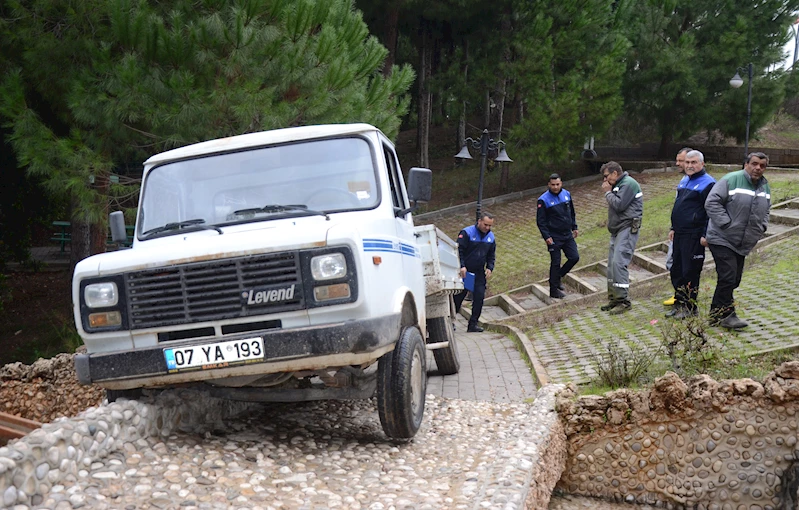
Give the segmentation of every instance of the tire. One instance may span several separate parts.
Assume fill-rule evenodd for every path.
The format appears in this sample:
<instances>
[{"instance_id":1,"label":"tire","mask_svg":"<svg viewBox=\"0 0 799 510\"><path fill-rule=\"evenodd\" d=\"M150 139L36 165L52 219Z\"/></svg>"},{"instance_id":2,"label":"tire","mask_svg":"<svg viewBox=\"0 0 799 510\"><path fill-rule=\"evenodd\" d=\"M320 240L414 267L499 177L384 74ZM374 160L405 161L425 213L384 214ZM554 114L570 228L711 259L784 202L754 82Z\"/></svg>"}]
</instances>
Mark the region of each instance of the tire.
<instances>
[{"instance_id":1,"label":"tire","mask_svg":"<svg viewBox=\"0 0 799 510\"><path fill-rule=\"evenodd\" d=\"M427 325L429 336L428 343L449 342L449 347L432 351L440 375L452 375L459 372L459 357L455 335L453 330L451 318L448 316L444 317L429 319Z\"/></svg>"},{"instance_id":2,"label":"tire","mask_svg":"<svg viewBox=\"0 0 799 510\"><path fill-rule=\"evenodd\" d=\"M416 434L421 425L424 413L427 378L426 371L426 352L421 334L417 327L408 327L403 330L394 350L381 357L378 364L377 408L382 428L388 437L398 440L409 440Z\"/></svg>"},{"instance_id":3,"label":"tire","mask_svg":"<svg viewBox=\"0 0 799 510\"><path fill-rule=\"evenodd\" d=\"M141 388L136 388L132 389L120 390L116 390L106 389L106 397L109 404L114 402L120 398L124 398L130 400L136 400L140 398L143 394Z\"/></svg>"}]
</instances>

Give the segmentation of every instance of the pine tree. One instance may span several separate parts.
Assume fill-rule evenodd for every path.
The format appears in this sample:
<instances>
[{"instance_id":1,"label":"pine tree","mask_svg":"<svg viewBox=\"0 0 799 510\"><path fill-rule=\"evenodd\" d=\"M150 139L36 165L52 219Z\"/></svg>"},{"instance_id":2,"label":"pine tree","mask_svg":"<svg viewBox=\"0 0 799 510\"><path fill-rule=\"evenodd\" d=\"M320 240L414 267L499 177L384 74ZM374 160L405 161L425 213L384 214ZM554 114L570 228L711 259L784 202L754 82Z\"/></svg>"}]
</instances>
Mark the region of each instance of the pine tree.
<instances>
[{"instance_id":1,"label":"pine tree","mask_svg":"<svg viewBox=\"0 0 799 510\"><path fill-rule=\"evenodd\" d=\"M395 67L384 74L382 66L388 52L370 33L350 0L217 0L157 2L142 0L83 1L53 0L49 2L12 2L3 29L3 44L17 57L4 75L0 89L0 111L12 132L10 139L20 163L41 177L52 193L68 193L73 203L73 239L95 242L73 246L73 255L77 260L104 248L105 224L110 197L130 193L123 184L112 183L111 174L155 152L207 139L282 127L323 123L370 122L394 138L409 104L405 94L414 79L410 66ZM92 236L84 226L93 225Z\"/></svg>"}]
</instances>

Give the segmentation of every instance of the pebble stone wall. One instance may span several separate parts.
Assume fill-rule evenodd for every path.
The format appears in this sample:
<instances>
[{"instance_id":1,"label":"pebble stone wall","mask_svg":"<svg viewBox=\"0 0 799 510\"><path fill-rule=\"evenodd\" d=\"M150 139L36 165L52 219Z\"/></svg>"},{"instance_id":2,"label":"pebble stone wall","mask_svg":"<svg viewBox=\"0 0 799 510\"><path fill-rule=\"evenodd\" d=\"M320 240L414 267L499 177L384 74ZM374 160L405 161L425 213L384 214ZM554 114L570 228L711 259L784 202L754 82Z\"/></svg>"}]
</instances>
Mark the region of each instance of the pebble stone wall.
<instances>
[{"instance_id":1,"label":"pebble stone wall","mask_svg":"<svg viewBox=\"0 0 799 510\"><path fill-rule=\"evenodd\" d=\"M569 448L569 459L558 487L571 494L670 508L696 508L704 510L772 510L797 507L796 491L799 482L799 362L789 362L781 366L761 383L749 379L717 382L706 376L698 376L683 382L673 372L657 380L651 393L635 393L625 390L574 400L569 399L568 390L560 395L559 412L565 421Z\"/></svg>"},{"instance_id":2,"label":"pebble stone wall","mask_svg":"<svg viewBox=\"0 0 799 510\"><path fill-rule=\"evenodd\" d=\"M134 401L121 399L111 404L97 408L89 408L76 418L59 418L0 449L0 488L4 488L0 497L0 508L11 508L15 505L39 505L54 485L76 481L82 470L88 470L97 459L102 459L112 452L121 450L125 444L149 437L167 437L175 430L202 432L224 428L223 421L247 410L251 404L225 401L208 397L196 392L184 391L162 392L151 401Z\"/></svg>"}]
</instances>

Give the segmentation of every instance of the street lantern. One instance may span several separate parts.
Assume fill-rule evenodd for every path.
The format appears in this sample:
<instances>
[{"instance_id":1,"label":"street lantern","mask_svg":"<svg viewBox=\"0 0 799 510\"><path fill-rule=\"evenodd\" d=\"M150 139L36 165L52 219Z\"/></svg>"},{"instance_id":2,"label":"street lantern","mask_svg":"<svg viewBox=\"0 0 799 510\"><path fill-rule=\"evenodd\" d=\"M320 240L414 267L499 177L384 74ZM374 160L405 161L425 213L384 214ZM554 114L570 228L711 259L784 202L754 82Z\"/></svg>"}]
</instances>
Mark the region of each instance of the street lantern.
<instances>
[{"instance_id":1,"label":"street lantern","mask_svg":"<svg viewBox=\"0 0 799 510\"><path fill-rule=\"evenodd\" d=\"M749 63L746 68L748 73L748 90L747 109L746 124L745 147L745 159L748 155L748 146L750 126L752 92L753 70L753 64ZM734 76L729 82L732 87L736 89L742 87L743 81L739 73L745 69L738 67Z\"/></svg>"},{"instance_id":2,"label":"street lantern","mask_svg":"<svg viewBox=\"0 0 799 510\"><path fill-rule=\"evenodd\" d=\"M505 149L505 142L501 140L494 140L490 138L488 130L484 129L479 140L475 140L470 137L467 137L463 146L459 153L454 156L457 159L473 159L468 149L469 146L477 150L479 149L481 158L476 211L476 221L480 220L482 201L483 183L485 170L487 165L487 158L490 151L498 151L498 156L493 160L500 163L507 162L509 163L513 161L508 155Z\"/></svg>"}]
</instances>

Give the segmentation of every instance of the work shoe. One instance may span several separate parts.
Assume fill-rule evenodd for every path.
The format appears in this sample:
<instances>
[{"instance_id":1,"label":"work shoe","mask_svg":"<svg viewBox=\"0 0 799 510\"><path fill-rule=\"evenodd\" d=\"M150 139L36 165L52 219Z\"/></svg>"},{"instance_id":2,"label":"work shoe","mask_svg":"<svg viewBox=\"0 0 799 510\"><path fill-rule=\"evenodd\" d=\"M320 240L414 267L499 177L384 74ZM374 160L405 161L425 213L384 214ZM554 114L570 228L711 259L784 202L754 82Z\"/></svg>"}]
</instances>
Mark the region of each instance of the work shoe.
<instances>
[{"instance_id":1,"label":"work shoe","mask_svg":"<svg viewBox=\"0 0 799 510\"><path fill-rule=\"evenodd\" d=\"M694 317L698 315L698 311L695 309L680 308L673 316L674 319L679 320L683 320L690 317Z\"/></svg>"},{"instance_id":2,"label":"work shoe","mask_svg":"<svg viewBox=\"0 0 799 510\"><path fill-rule=\"evenodd\" d=\"M484 328L474 325L469 325L467 329L467 332L483 332L484 330Z\"/></svg>"},{"instance_id":3,"label":"work shoe","mask_svg":"<svg viewBox=\"0 0 799 510\"><path fill-rule=\"evenodd\" d=\"M663 300L663 305L668 306L673 306L675 303L675 296L674 295L668 299L664 301Z\"/></svg>"},{"instance_id":4,"label":"work shoe","mask_svg":"<svg viewBox=\"0 0 799 510\"><path fill-rule=\"evenodd\" d=\"M624 301L620 302L611 310L608 312L612 315L618 315L626 312L631 309L631 301Z\"/></svg>"},{"instance_id":5,"label":"work shoe","mask_svg":"<svg viewBox=\"0 0 799 510\"><path fill-rule=\"evenodd\" d=\"M609 311L613 309L617 306L621 304L621 302L611 301L606 304L601 306L600 309L603 311Z\"/></svg>"},{"instance_id":6,"label":"work shoe","mask_svg":"<svg viewBox=\"0 0 799 510\"><path fill-rule=\"evenodd\" d=\"M665 317L669 318L673 318L682 310L678 308L675 308L665 313Z\"/></svg>"},{"instance_id":7,"label":"work shoe","mask_svg":"<svg viewBox=\"0 0 799 510\"><path fill-rule=\"evenodd\" d=\"M729 329L740 329L748 326L748 323L737 317L736 313L732 313L732 314L726 317L719 322L719 326Z\"/></svg>"},{"instance_id":8,"label":"work shoe","mask_svg":"<svg viewBox=\"0 0 799 510\"><path fill-rule=\"evenodd\" d=\"M562 299L566 297L566 294L557 288L554 288L550 290L550 297L556 299Z\"/></svg>"}]
</instances>

